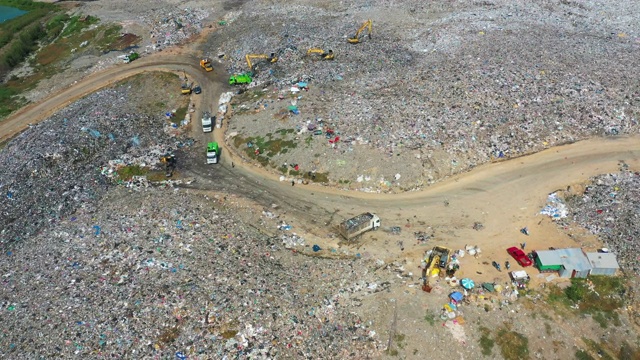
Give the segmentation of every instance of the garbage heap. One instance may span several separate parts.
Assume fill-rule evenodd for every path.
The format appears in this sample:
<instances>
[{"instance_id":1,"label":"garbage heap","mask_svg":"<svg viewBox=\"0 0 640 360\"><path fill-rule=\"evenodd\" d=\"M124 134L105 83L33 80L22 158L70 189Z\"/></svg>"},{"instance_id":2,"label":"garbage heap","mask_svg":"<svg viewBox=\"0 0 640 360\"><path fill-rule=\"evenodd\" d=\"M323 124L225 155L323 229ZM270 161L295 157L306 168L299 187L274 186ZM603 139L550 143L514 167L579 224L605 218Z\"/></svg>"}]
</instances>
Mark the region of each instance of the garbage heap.
<instances>
[{"instance_id":1,"label":"garbage heap","mask_svg":"<svg viewBox=\"0 0 640 360\"><path fill-rule=\"evenodd\" d=\"M600 237L606 247L616 254L618 262L623 270L640 274L640 259L637 254L638 242L640 238L640 222L637 217L640 212L640 173L624 170L618 173L605 174L591 178L589 184L581 196L569 196L566 201L573 215L573 220Z\"/></svg>"},{"instance_id":2,"label":"garbage heap","mask_svg":"<svg viewBox=\"0 0 640 360\"><path fill-rule=\"evenodd\" d=\"M1 254L2 294L0 298L0 355L12 358L94 357L115 358L173 358L179 353L192 359L301 358L326 359L376 357L380 345L371 330L353 311L367 293L367 285L378 280L368 270L365 260L327 260L301 255L284 248L278 239L264 236L247 224L234 220L234 211L223 207L214 200L182 190L153 188L132 191L118 186L103 196L98 206L82 208Z\"/></svg>"},{"instance_id":3,"label":"garbage heap","mask_svg":"<svg viewBox=\"0 0 640 360\"><path fill-rule=\"evenodd\" d=\"M0 153L0 247L10 242L24 240L70 215L79 208L95 206L94 200L99 200L109 188L113 179L101 175L101 166L107 166L115 160L119 167L132 164L133 160L150 165L158 161L163 150L176 149L181 140L167 135L163 129L164 119L161 114L156 117L142 114L135 106L127 101L132 90L125 86L115 88L102 90L77 101L60 111L49 119L31 127L9 143Z\"/></svg>"},{"instance_id":4,"label":"garbage heap","mask_svg":"<svg viewBox=\"0 0 640 360\"><path fill-rule=\"evenodd\" d=\"M457 173L494 159L539 151L545 148L598 135L635 134L639 128L637 103L628 100L637 98L637 92L628 83L628 74L640 66L640 60L631 49L638 40L627 28L635 26L628 14L634 11L636 5L615 3L567 8L567 4L548 7L530 6L524 2L492 3L426 3L422 1L403 1L404 14L401 19L374 17L372 39L365 35L361 44L347 44L346 37L352 36L368 15L362 9L383 12L396 6L389 2L354 1L346 5L303 6L295 2L255 3L243 8L242 15L221 29L206 47L222 54L229 73L248 71L244 56L250 53L277 53L278 63L257 65L256 82L285 89L298 82L313 79L314 86L326 90L320 105L315 107L312 115L339 129L341 138L354 138L388 157L410 152L421 157L423 165L444 174ZM333 62L320 60L305 53L311 47L331 48L337 56ZM424 13L439 14L425 24ZM600 34L608 34L604 42L599 40Z\"/></svg>"}]
</instances>

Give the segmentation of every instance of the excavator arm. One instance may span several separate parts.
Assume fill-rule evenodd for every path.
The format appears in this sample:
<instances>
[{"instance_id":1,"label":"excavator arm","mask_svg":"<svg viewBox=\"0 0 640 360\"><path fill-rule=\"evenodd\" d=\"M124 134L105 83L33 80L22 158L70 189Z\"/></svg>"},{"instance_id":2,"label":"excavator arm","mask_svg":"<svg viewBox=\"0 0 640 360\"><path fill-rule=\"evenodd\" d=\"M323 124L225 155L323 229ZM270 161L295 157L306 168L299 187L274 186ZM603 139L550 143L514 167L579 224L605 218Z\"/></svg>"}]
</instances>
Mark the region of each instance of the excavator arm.
<instances>
[{"instance_id":1,"label":"excavator arm","mask_svg":"<svg viewBox=\"0 0 640 360\"><path fill-rule=\"evenodd\" d=\"M322 49L318 48L311 48L307 51L307 55L315 54L319 54L322 60L332 60L334 59L334 55L332 50L328 50L328 52L326 52Z\"/></svg>"},{"instance_id":2,"label":"excavator arm","mask_svg":"<svg viewBox=\"0 0 640 360\"><path fill-rule=\"evenodd\" d=\"M362 33L364 30L368 30L368 37L371 38L372 34L372 20L370 19L363 23L363 24L357 31L355 35L352 38L348 38L348 42L354 44L360 43L360 37Z\"/></svg>"},{"instance_id":3,"label":"excavator arm","mask_svg":"<svg viewBox=\"0 0 640 360\"><path fill-rule=\"evenodd\" d=\"M252 60L255 59L264 59L268 61L270 63L274 63L278 61L278 59L275 54L276 53L271 53L270 55L262 54L247 54L245 57L248 66L250 70L253 70L253 64Z\"/></svg>"}]
</instances>

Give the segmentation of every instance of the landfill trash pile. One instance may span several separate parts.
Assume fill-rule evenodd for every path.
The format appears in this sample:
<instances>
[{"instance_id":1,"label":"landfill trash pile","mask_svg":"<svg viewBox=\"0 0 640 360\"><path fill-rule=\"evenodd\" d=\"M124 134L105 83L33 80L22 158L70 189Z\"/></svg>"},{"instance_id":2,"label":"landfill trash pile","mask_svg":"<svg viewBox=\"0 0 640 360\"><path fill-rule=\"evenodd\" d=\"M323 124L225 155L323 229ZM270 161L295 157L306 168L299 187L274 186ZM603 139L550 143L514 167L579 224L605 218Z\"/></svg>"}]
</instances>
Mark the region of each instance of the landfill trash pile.
<instances>
[{"instance_id":1,"label":"landfill trash pile","mask_svg":"<svg viewBox=\"0 0 640 360\"><path fill-rule=\"evenodd\" d=\"M160 51L170 46L182 44L188 39L199 33L203 28L203 20L209 17L209 12L203 9L197 8L180 8L173 5L151 10L143 16L143 22L151 28L150 34L151 40L151 50L156 51Z\"/></svg>"},{"instance_id":2,"label":"landfill trash pile","mask_svg":"<svg viewBox=\"0 0 640 360\"><path fill-rule=\"evenodd\" d=\"M623 270L640 274L640 259L638 255L638 242L640 238L640 222L637 217L640 212L640 172L622 171L621 172L602 175L592 178L583 195L579 196L568 197L566 201L574 221L599 236L609 250L616 254L617 260Z\"/></svg>"},{"instance_id":3,"label":"landfill trash pile","mask_svg":"<svg viewBox=\"0 0 640 360\"><path fill-rule=\"evenodd\" d=\"M340 139L349 138L388 157L411 153L426 169L423 177L437 180L445 175L462 172L482 163L532 152L597 135L611 136L636 133L640 127L636 114L640 109L626 99L638 96L627 84L628 74L640 65L640 60L632 50L640 39L624 26L638 29L627 14L637 10L637 5L613 3L605 5L588 1L577 6L561 3L534 6L522 1L503 3L426 3L419 1L403 2L403 20L381 15L394 6L391 2L354 1L346 5L305 6L298 3L272 3L252 2L234 22L220 29L216 38L209 40L207 46L225 54L228 73L247 71L244 55L251 53L277 53L278 63L257 65L256 83L272 85L274 91L285 90L303 80L323 94L306 95L298 108L305 120L321 118L339 132ZM373 36L356 45L347 43L346 37L351 36L363 21L362 7L373 15ZM332 63L307 57L306 50L311 47L331 48L337 56ZM348 154L350 145L340 143L334 147ZM595 40L594 34L606 34L606 41ZM425 24L424 13L437 14ZM277 22L273 18L264 14L277 14ZM405 182L413 181L402 174ZM340 12L350 16L334 16Z\"/></svg>"},{"instance_id":4,"label":"landfill trash pile","mask_svg":"<svg viewBox=\"0 0 640 360\"><path fill-rule=\"evenodd\" d=\"M565 204L562 199L559 198L557 193L553 193L549 194L546 204L540 212L540 214L546 215L550 217L554 220L561 219L567 217L567 209ZM525 235L529 235L526 232Z\"/></svg>"},{"instance_id":5,"label":"landfill trash pile","mask_svg":"<svg viewBox=\"0 0 640 360\"><path fill-rule=\"evenodd\" d=\"M348 354L355 358L376 358L381 346L370 327L352 311L369 292L366 286L379 280L379 276L367 271L367 260L327 260L295 254L270 237L262 235L251 226L234 219L234 209L226 208L205 195L152 187L133 192L117 186L104 195L97 205L81 208L2 254L0 269L3 290L0 299L0 356L14 358L67 358L84 357L173 359L178 352L192 359L342 358Z\"/></svg>"},{"instance_id":6,"label":"landfill trash pile","mask_svg":"<svg viewBox=\"0 0 640 360\"><path fill-rule=\"evenodd\" d=\"M149 166L160 149L176 148L177 138L172 138L163 131L163 118L141 114L127 99L131 89L125 86L102 90L77 101L45 121L33 126L8 143L0 153L0 221L0 248L12 241L23 240L64 219L80 208L91 209L113 182L101 174L107 167L106 174L113 177L113 171L121 166L145 163Z\"/></svg>"}]
</instances>

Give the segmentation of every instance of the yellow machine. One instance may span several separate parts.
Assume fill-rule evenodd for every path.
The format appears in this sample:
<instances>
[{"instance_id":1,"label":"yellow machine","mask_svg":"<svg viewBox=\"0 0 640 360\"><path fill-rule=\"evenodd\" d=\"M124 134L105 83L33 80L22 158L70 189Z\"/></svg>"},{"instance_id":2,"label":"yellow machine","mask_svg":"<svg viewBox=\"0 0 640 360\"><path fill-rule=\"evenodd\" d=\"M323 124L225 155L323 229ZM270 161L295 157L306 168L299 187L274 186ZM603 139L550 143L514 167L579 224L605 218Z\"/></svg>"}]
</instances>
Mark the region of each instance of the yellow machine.
<instances>
[{"instance_id":1,"label":"yellow machine","mask_svg":"<svg viewBox=\"0 0 640 360\"><path fill-rule=\"evenodd\" d=\"M186 73L184 73L184 78L183 82L181 86L181 93L186 95L191 94L192 90L190 84L188 83L188 79L186 75Z\"/></svg>"},{"instance_id":2,"label":"yellow machine","mask_svg":"<svg viewBox=\"0 0 640 360\"><path fill-rule=\"evenodd\" d=\"M167 178L172 176L176 166L176 162L175 158L172 154L168 154L160 158L160 162L164 165L165 174Z\"/></svg>"},{"instance_id":3,"label":"yellow machine","mask_svg":"<svg viewBox=\"0 0 640 360\"><path fill-rule=\"evenodd\" d=\"M368 28L368 35L369 39L371 39L372 33L372 20L369 19L360 27L352 38L348 38L348 42L354 44L360 43L361 41L360 39L363 31Z\"/></svg>"},{"instance_id":4,"label":"yellow machine","mask_svg":"<svg viewBox=\"0 0 640 360\"><path fill-rule=\"evenodd\" d=\"M320 55L321 60L333 60L334 58L334 54L332 50L328 50L328 52L326 52L322 49L318 48L311 48L307 51L307 55L316 54Z\"/></svg>"},{"instance_id":5,"label":"yellow machine","mask_svg":"<svg viewBox=\"0 0 640 360\"><path fill-rule=\"evenodd\" d=\"M213 70L210 59L209 58L205 58L201 60L200 61L200 66L208 72L213 71Z\"/></svg>"},{"instance_id":6,"label":"yellow machine","mask_svg":"<svg viewBox=\"0 0 640 360\"><path fill-rule=\"evenodd\" d=\"M247 54L245 58L248 66L250 70L253 70L253 66L252 59L263 59L269 62L270 63L274 63L278 61L278 59L275 55L275 53L271 53L271 55L261 54Z\"/></svg>"},{"instance_id":7,"label":"yellow machine","mask_svg":"<svg viewBox=\"0 0 640 360\"><path fill-rule=\"evenodd\" d=\"M425 267L423 270L423 289L428 292L431 291L429 278L433 277L442 276L441 273L444 274L444 272L449 261L451 250L445 247L440 246L436 246L428 252L428 257L424 258Z\"/></svg>"}]
</instances>

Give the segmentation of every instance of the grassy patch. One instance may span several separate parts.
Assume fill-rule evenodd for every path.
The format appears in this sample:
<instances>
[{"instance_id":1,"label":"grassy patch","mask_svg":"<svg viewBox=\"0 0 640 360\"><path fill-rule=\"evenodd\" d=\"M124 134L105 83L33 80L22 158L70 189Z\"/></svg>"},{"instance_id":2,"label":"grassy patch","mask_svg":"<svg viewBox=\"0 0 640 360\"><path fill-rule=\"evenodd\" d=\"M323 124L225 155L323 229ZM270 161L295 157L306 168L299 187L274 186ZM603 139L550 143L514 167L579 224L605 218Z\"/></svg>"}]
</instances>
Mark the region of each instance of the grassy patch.
<instances>
[{"instance_id":1,"label":"grassy patch","mask_svg":"<svg viewBox=\"0 0 640 360\"><path fill-rule=\"evenodd\" d=\"M625 340L621 346L618 357L620 359L640 359L640 349L636 347L635 348L627 342Z\"/></svg>"},{"instance_id":2,"label":"grassy patch","mask_svg":"<svg viewBox=\"0 0 640 360\"><path fill-rule=\"evenodd\" d=\"M591 314L594 320L603 328L607 328L612 321L617 327L621 324L619 316L615 311L623 306L623 301L626 291L623 278L615 277L593 276L588 279L571 279L571 285L563 290L556 287L551 287L548 297L549 302L559 305L555 307L556 311L560 310L569 311L570 305L578 305L579 313L584 314Z\"/></svg>"},{"instance_id":3,"label":"grassy patch","mask_svg":"<svg viewBox=\"0 0 640 360\"><path fill-rule=\"evenodd\" d=\"M424 318L426 322L432 326L434 326L435 325L436 317L435 315L431 313L427 313Z\"/></svg>"},{"instance_id":4,"label":"grassy patch","mask_svg":"<svg viewBox=\"0 0 640 360\"><path fill-rule=\"evenodd\" d=\"M394 341L395 341L398 348L403 349L405 345L404 343L405 337L405 335L400 333L398 333L394 335Z\"/></svg>"},{"instance_id":5,"label":"grassy patch","mask_svg":"<svg viewBox=\"0 0 640 360\"><path fill-rule=\"evenodd\" d=\"M578 349L575 354L575 358L578 360L595 360L595 358L591 356L588 352L583 349Z\"/></svg>"},{"instance_id":6,"label":"grassy patch","mask_svg":"<svg viewBox=\"0 0 640 360\"><path fill-rule=\"evenodd\" d=\"M89 51L91 47L78 48L82 42L87 41L91 44L100 41L103 33L107 33L108 27L99 27L89 30L85 30L99 22L97 17L67 16L59 6L45 3L36 3L26 0L0 0L0 5L13 6L30 12L0 25L0 76L24 62L32 52L36 54L32 62L33 74L19 79L14 78L0 86L0 118L4 117L26 104L20 94L34 88L39 81L60 71L64 62L70 58L73 48L79 51Z\"/></svg>"},{"instance_id":7,"label":"grassy patch","mask_svg":"<svg viewBox=\"0 0 640 360\"><path fill-rule=\"evenodd\" d=\"M481 351L484 356L489 356L492 354L492 350L495 344L494 340L491 337L491 332L488 328L481 326L480 328L481 336L479 342L480 346L482 350Z\"/></svg>"},{"instance_id":8,"label":"grassy patch","mask_svg":"<svg viewBox=\"0 0 640 360\"><path fill-rule=\"evenodd\" d=\"M121 168L117 170L118 178L121 180L128 180L132 178L134 176L142 176L147 174L149 170L138 165L132 165L130 166L126 166Z\"/></svg>"},{"instance_id":9,"label":"grassy patch","mask_svg":"<svg viewBox=\"0 0 640 360\"><path fill-rule=\"evenodd\" d=\"M178 124L183 120L184 120L188 110L188 104L178 108L175 113L175 116L171 118L171 122Z\"/></svg>"},{"instance_id":10,"label":"grassy patch","mask_svg":"<svg viewBox=\"0 0 640 360\"><path fill-rule=\"evenodd\" d=\"M503 328L498 331L495 341L500 347L502 356L507 360L521 360L530 359L528 345L528 339L522 334Z\"/></svg>"},{"instance_id":11,"label":"grassy patch","mask_svg":"<svg viewBox=\"0 0 640 360\"><path fill-rule=\"evenodd\" d=\"M616 360L609 353L608 349L606 348L606 344L602 343L599 343L593 340L587 338L583 338L583 341L588 345L589 349L596 353L597 353L599 358L605 360Z\"/></svg>"},{"instance_id":12,"label":"grassy patch","mask_svg":"<svg viewBox=\"0 0 640 360\"><path fill-rule=\"evenodd\" d=\"M94 24L98 23L98 18L90 16L81 16L77 15L69 18L65 28L64 29L61 34L62 37L67 37L72 35L78 33Z\"/></svg>"},{"instance_id":13,"label":"grassy patch","mask_svg":"<svg viewBox=\"0 0 640 360\"><path fill-rule=\"evenodd\" d=\"M252 137L247 137L235 136L233 142L235 147L240 150L245 152L247 156L260 162L263 166L267 166L273 156L287 153L289 149L296 148L298 143L293 140L289 140L280 138L272 138L273 134L268 134L264 137L260 136ZM277 133L280 134L284 133L279 130ZM288 174L292 174L290 170Z\"/></svg>"},{"instance_id":14,"label":"grassy patch","mask_svg":"<svg viewBox=\"0 0 640 360\"><path fill-rule=\"evenodd\" d=\"M176 327L172 327L162 332L158 338L158 342L165 344L167 344L171 343L177 339L180 334L180 330Z\"/></svg>"},{"instance_id":15,"label":"grassy patch","mask_svg":"<svg viewBox=\"0 0 640 360\"><path fill-rule=\"evenodd\" d=\"M328 177L329 173L320 173L318 172L309 174L307 171L303 176L304 178L312 181L318 183L329 183L329 179Z\"/></svg>"},{"instance_id":16,"label":"grassy patch","mask_svg":"<svg viewBox=\"0 0 640 360\"><path fill-rule=\"evenodd\" d=\"M166 175L164 171L156 170L154 171L149 171L146 175L147 179L151 182L155 182L162 181L167 179ZM174 171L174 175L175 177L175 173Z\"/></svg>"}]
</instances>

